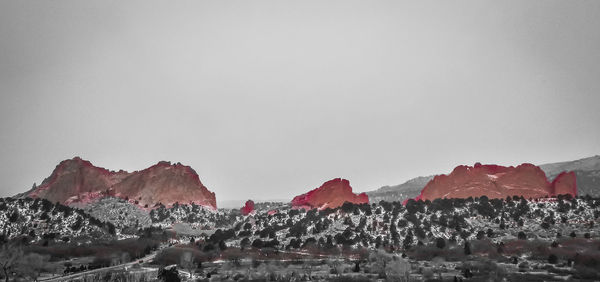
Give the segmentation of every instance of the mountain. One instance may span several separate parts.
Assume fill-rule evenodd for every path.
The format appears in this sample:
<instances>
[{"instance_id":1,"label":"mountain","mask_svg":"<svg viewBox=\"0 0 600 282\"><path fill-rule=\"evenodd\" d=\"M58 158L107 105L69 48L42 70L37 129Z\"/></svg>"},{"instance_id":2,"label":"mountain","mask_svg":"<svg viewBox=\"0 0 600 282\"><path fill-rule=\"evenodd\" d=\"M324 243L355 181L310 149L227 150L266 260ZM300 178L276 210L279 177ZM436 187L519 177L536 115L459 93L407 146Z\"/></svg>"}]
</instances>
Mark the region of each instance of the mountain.
<instances>
[{"instance_id":1,"label":"mountain","mask_svg":"<svg viewBox=\"0 0 600 282\"><path fill-rule=\"evenodd\" d=\"M353 193L348 180L339 178L337 178L326 182L321 186L304 194L294 197L291 202L292 207L297 208L319 208L317 209L335 208L340 206L347 202L355 203L356 204L369 203L369 198L365 193L357 194Z\"/></svg>"},{"instance_id":2,"label":"mountain","mask_svg":"<svg viewBox=\"0 0 600 282\"><path fill-rule=\"evenodd\" d=\"M600 155L590 157L572 161L561 162L544 164L539 166L547 175L549 177L554 177L560 173L564 171L600 171Z\"/></svg>"},{"instance_id":3,"label":"mountain","mask_svg":"<svg viewBox=\"0 0 600 282\"><path fill-rule=\"evenodd\" d=\"M383 200L384 201L392 202L395 201L401 201L405 199L417 197L425 186L434 176L424 176L411 179L402 184L393 186L385 186L379 189L372 191L366 192L371 202L376 203Z\"/></svg>"},{"instance_id":4,"label":"mountain","mask_svg":"<svg viewBox=\"0 0 600 282\"><path fill-rule=\"evenodd\" d=\"M578 195L590 195L596 197L600 197L600 156L595 156L573 161L544 164L539 166L546 174L548 181L553 181L561 172L568 171L574 172L576 177ZM434 176L421 176L409 180L403 184L391 186L385 186L373 191L366 192L371 202L378 202L382 200L389 201L402 201L409 198L413 198L417 197L428 182L434 178Z\"/></svg>"},{"instance_id":5,"label":"mountain","mask_svg":"<svg viewBox=\"0 0 600 282\"><path fill-rule=\"evenodd\" d=\"M139 206L151 208L160 203L167 206L177 203L192 203L216 209L216 201L215 194L207 189L201 182L198 175L191 167L162 161L144 170L128 172L122 170L117 172L94 166L88 161L75 156L75 158L63 161L57 166L50 176L44 180L40 186L35 187L24 195L34 198L41 198L72 206L84 206L99 199L110 196L125 199Z\"/></svg>"},{"instance_id":6,"label":"mountain","mask_svg":"<svg viewBox=\"0 0 600 282\"><path fill-rule=\"evenodd\" d=\"M579 195L589 195L595 197L600 197L600 155L581 159L573 161L553 163L541 165L539 166L546 174L549 179L555 178L559 174L564 171L573 171L576 177L577 187Z\"/></svg>"},{"instance_id":7,"label":"mountain","mask_svg":"<svg viewBox=\"0 0 600 282\"><path fill-rule=\"evenodd\" d=\"M555 196L559 194L570 194L574 196L578 193L575 181L575 176L573 172L566 172L560 173L552 183L548 181L545 174L539 167L532 164L525 163L515 167L511 166L508 167L496 165L484 165L477 163L473 166L466 166L462 165L457 167L448 175L440 175L436 176L425 186L416 200L433 200L439 198L462 198L487 196L489 198L503 198L515 196L522 196L526 198L540 198L548 196Z\"/></svg>"}]
</instances>

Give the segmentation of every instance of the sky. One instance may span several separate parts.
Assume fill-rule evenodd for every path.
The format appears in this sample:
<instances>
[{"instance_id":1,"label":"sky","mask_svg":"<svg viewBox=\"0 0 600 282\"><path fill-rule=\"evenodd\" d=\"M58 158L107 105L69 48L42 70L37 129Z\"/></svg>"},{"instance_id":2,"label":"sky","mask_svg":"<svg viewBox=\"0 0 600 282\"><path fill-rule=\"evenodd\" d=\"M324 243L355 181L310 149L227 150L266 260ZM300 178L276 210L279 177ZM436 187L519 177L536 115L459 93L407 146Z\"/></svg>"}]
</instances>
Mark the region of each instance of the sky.
<instances>
[{"instance_id":1,"label":"sky","mask_svg":"<svg viewBox=\"0 0 600 282\"><path fill-rule=\"evenodd\" d=\"M369 191L385 185L395 185L417 176L450 172L457 165L477 162L515 165L525 162L538 164L576 159L600 154L600 1L349 1L6 1L0 2L0 196L9 196L25 191L48 176L61 160L79 156L109 170L141 170L163 159L192 166L206 186L216 193L218 201L249 199L289 199L336 177L348 178L355 191Z\"/></svg>"}]
</instances>

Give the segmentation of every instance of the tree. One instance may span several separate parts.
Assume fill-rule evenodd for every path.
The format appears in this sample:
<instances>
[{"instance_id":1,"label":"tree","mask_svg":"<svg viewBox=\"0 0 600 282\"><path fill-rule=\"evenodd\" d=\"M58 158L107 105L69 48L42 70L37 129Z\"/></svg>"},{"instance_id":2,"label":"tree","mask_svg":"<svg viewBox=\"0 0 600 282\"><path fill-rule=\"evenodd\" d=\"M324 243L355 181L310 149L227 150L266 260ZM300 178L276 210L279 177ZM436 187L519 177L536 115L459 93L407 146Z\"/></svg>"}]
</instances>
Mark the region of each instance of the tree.
<instances>
[{"instance_id":1,"label":"tree","mask_svg":"<svg viewBox=\"0 0 600 282\"><path fill-rule=\"evenodd\" d=\"M193 279L193 274L197 266L193 253L191 251L187 251L187 252L182 253L180 259L180 266L184 269L188 270L190 274L190 279Z\"/></svg>"},{"instance_id":2,"label":"tree","mask_svg":"<svg viewBox=\"0 0 600 282\"><path fill-rule=\"evenodd\" d=\"M49 270L49 266L48 262L51 256L47 255L42 255L35 253L30 253L22 258L20 270L26 276L33 279L33 281L38 281L38 277L40 276L41 272Z\"/></svg>"},{"instance_id":3,"label":"tree","mask_svg":"<svg viewBox=\"0 0 600 282\"><path fill-rule=\"evenodd\" d=\"M177 270L176 267L170 267L166 268L159 268L157 277L160 281L169 282L178 282L182 281Z\"/></svg>"},{"instance_id":4,"label":"tree","mask_svg":"<svg viewBox=\"0 0 600 282\"><path fill-rule=\"evenodd\" d=\"M470 278L474 276L473 275L469 268L464 268L463 272L463 276L466 278Z\"/></svg>"},{"instance_id":5,"label":"tree","mask_svg":"<svg viewBox=\"0 0 600 282\"><path fill-rule=\"evenodd\" d=\"M107 225L108 226L108 230L109 234L113 235L117 235L116 234L115 226L112 223L108 222Z\"/></svg>"},{"instance_id":6,"label":"tree","mask_svg":"<svg viewBox=\"0 0 600 282\"><path fill-rule=\"evenodd\" d=\"M477 233L476 237L478 240L482 240L484 238L485 234L485 232L481 230Z\"/></svg>"},{"instance_id":7,"label":"tree","mask_svg":"<svg viewBox=\"0 0 600 282\"><path fill-rule=\"evenodd\" d=\"M4 272L5 281L8 282L11 271L16 265L23 256L23 252L21 248L16 246L13 244L4 244L0 251L0 264L2 268L3 274Z\"/></svg>"},{"instance_id":8,"label":"tree","mask_svg":"<svg viewBox=\"0 0 600 282\"><path fill-rule=\"evenodd\" d=\"M264 244L262 240L260 239L255 239L252 243L252 247L257 248L262 248Z\"/></svg>"},{"instance_id":9,"label":"tree","mask_svg":"<svg viewBox=\"0 0 600 282\"><path fill-rule=\"evenodd\" d=\"M241 248L243 249L249 246L250 246L250 242L249 238L245 237L247 238L242 239L242 241L240 243Z\"/></svg>"},{"instance_id":10,"label":"tree","mask_svg":"<svg viewBox=\"0 0 600 282\"><path fill-rule=\"evenodd\" d=\"M464 248L464 254L467 255L471 255L472 252L471 251L470 243L467 241L465 241Z\"/></svg>"},{"instance_id":11,"label":"tree","mask_svg":"<svg viewBox=\"0 0 600 282\"><path fill-rule=\"evenodd\" d=\"M550 254L548 258L548 263L552 264L556 264L558 261L558 257L554 254Z\"/></svg>"},{"instance_id":12,"label":"tree","mask_svg":"<svg viewBox=\"0 0 600 282\"><path fill-rule=\"evenodd\" d=\"M446 243L444 239L440 237L439 236L436 240L436 247L440 249L443 249L446 245Z\"/></svg>"},{"instance_id":13,"label":"tree","mask_svg":"<svg viewBox=\"0 0 600 282\"><path fill-rule=\"evenodd\" d=\"M8 219L9 219L9 222L14 223L18 220L19 216L19 214L17 210L14 210L11 214Z\"/></svg>"},{"instance_id":14,"label":"tree","mask_svg":"<svg viewBox=\"0 0 600 282\"><path fill-rule=\"evenodd\" d=\"M410 267L410 263L405 259L400 258L396 256L393 256L390 261L387 262L385 268L385 276L393 281L409 281Z\"/></svg>"},{"instance_id":15,"label":"tree","mask_svg":"<svg viewBox=\"0 0 600 282\"><path fill-rule=\"evenodd\" d=\"M220 250L223 251L227 249L227 246L224 240L221 240L218 245Z\"/></svg>"},{"instance_id":16,"label":"tree","mask_svg":"<svg viewBox=\"0 0 600 282\"><path fill-rule=\"evenodd\" d=\"M413 235L411 231L409 230L407 235L406 236L403 241L403 246L405 250L408 249L409 249L413 242ZM378 237L378 239L380 238L382 237Z\"/></svg>"}]
</instances>

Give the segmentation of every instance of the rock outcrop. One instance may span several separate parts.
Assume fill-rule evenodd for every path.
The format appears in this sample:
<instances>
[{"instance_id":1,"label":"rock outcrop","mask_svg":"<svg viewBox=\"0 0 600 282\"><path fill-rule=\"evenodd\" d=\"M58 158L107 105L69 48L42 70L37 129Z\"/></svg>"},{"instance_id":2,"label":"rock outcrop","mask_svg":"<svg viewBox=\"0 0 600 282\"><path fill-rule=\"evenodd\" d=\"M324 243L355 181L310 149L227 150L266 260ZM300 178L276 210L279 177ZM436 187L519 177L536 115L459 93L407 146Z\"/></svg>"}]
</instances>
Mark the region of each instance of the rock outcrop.
<instances>
[{"instance_id":1,"label":"rock outcrop","mask_svg":"<svg viewBox=\"0 0 600 282\"><path fill-rule=\"evenodd\" d=\"M177 203L183 204L192 203L216 209L216 198L214 193L209 191L201 182L197 173L190 167L179 163L161 162L144 170L132 172L120 171L115 172L94 166L88 161L75 156L75 158L61 162L49 177L26 195L35 198L42 198L68 205L80 206L107 196L113 196L126 199L135 204L151 208L160 202L167 207Z\"/></svg>"},{"instance_id":2,"label":"rock outcrop","mask_svg":"<svg viewBox=\"0 0 600 282\"><path fill-rule=\"evenodd\" d=\"M254 206L254 202L251 200L247 200L244 206L244 207L241 208L240 211L242 215L247 215L253 212L255 208Z\"/></svg>"},{"instance_id":3,"label":"rock outcrop","mask_svg":"<svg viewBox=\"0 0 600 282\"><path fill-rule=\"evenodd\" d=\"M572 161L555 163L540 165L540 167L546 174L549 181L552 181L565 171L573 172L575 175L577 186L577 193L581 196L588 195L594 197L600 197L600 178L600 156L595 156Z\"/></svg>"},{"instance_id":4,"label":"rock outcrop","mask_svg":"<svg viewBox=\"0 0 600 282\"><path fill-rule=\"evenodd\" d=\"M353 193L349 181L345 179L337 178L326 182L320 187L310 191L307 193L294 197L291 203L292 207L309 209L316 208L320 210L328 208L335 208L340 206L347 202L358 204L369 203L368 197L365 193L357 194Z\"/></svg>"},{"instance_id":5,"label":"rock outcrop","mask_svg":"<svg viewBox=\"0 0 600 282\"><path fill-rule=\"evenodd\" d=\"M458 166L449 175L439 175L434 177L423 189L420 194L414 200L433 200L437 198L462 198L486 196L489 198L505 198L508 196L522 196L526 198L539 198L561 194L570 194L574 196L577 194L577 190L575 176L572 172L566 172L562 173L551 183L546 179L546 175L539 167L532 164L522 164L516 167L511 166L507 167L496 165L483 165L477 163L473 166Z\"/></svg>"}]
</instances>

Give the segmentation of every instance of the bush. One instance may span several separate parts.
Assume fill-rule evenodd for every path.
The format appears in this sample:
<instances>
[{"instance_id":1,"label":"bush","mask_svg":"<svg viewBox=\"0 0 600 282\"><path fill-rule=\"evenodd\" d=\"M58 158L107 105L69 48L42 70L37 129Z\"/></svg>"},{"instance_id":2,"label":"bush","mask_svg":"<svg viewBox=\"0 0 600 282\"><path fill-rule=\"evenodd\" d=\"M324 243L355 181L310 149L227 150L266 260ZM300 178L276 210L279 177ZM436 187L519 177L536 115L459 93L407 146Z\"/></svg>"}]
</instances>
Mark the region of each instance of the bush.
<instances>
[{"instance_id":1,"label":"bush","mask_svg":"<svg viewBox=\"0 0 600 282\"><path fill-rule=\"evenodd\" d=\"M158 274L157 278L161 281L168 282L178 282L182 281L177 270L175 266L170 268L161 268L158 270Z\"/></svg>"},{"instance_id":2,"label":"bush","mask_svg":"<svg viewBox=\"0 0 600 282\"><path fill-rule=\"evenodd\" d=\"M472 253L471 250L470 243L466 241L465 240L464 250L464 254L466 255L470 255Z\"/></svg>"},{"instance_id":3,"label":"bush","mask_svg":"<svg viewBox=\"0 0 600 282\"><path fill-rule=\"evenodd\" d=\"M441 248L439 249L443 249L446 245L446 243L444 239L440 237L436 239L436 247Z\"/></svg>"},{"instance_id":4,"label":"bush","mask_svg":"<svg viewBox=\"0 0 600 282\"><path fill-rule=\"evenodd\" d=\"M548 263L552 264L556 264L558 261L558 257L554 254L550 254L548 258Z\"/></svg>"}]
</instances>

